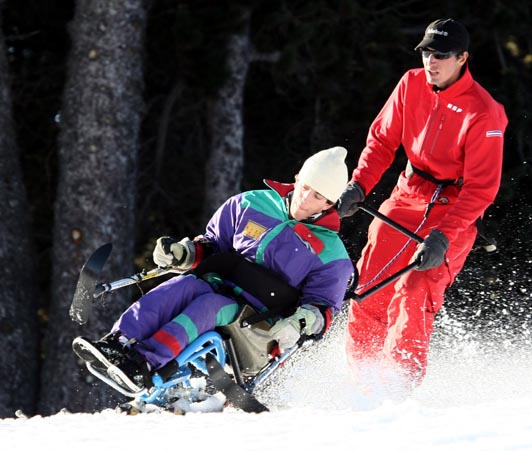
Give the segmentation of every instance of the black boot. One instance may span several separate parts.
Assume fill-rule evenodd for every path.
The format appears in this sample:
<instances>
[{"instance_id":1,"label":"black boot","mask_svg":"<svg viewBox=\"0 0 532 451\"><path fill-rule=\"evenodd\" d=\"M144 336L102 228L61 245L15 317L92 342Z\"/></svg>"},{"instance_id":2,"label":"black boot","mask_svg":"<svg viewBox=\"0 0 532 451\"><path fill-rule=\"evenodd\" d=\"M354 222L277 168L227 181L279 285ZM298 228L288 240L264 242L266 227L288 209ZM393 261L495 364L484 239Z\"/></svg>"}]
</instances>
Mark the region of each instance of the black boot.
<instances>
[{"instance_id":1,"label":"black boot","mask_svg":"<svg viewBox=\"0 0 532 451\"><path fill-rule=\"evenodd\" d=\"M96 341L92 341L83 337L79 337L75 338L72 344L74 353L83 361L91 365L93 369L107 375L121 386L131 391L136 392L145 388L150 388L152 383L149 365L137 351L120 343L118 339L118 335L110 335Z\"/></svg>"},{"instance_id":2,"label":"black boot","mask_svg":"<svg viewBox=\"0 0 532 451\"><path fill-rule=\"evenodd\" d=\"M109 366L120 364L125 358L124 346L118 340L118 335L108 335L97 341L92 341L84 337L78 337L73 340L72 347L75 354L83 361L91 364L94 369L105 372Z\"/></svg>"}]
</instances>

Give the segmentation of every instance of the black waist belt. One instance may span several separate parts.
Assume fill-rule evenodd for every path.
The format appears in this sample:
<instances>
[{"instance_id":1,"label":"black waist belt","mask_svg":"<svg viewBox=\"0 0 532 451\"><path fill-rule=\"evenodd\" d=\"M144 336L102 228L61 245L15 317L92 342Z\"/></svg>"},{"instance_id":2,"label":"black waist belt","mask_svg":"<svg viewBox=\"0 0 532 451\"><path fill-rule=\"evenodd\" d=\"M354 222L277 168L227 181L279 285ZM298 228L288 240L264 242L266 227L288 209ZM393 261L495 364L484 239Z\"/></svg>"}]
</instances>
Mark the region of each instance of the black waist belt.
<instances>
[{"instance_id":1,"label":"black waist belt","mask_svg":"<svg viewBox=\"0 0 532 451\"><path fill-rule=\"evenodd\" d=\"M405 172L406 176L409 177L414 173L420 176L425 179L430 181L436 184L446 186L463 186L463 178L461 177L457 179L453 179L441 180L434 177L430 174L412 165L412 164L409 160Z\"/></svg>"}]
</instances>

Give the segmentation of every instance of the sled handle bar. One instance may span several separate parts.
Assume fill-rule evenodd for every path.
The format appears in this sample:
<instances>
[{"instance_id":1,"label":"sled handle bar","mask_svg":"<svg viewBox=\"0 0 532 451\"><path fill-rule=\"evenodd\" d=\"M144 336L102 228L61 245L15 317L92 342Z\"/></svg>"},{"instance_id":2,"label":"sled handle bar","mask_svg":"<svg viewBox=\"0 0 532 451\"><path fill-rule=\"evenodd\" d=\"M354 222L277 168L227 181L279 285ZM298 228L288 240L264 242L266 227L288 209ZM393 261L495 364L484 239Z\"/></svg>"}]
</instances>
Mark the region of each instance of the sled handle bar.
<instances>
[{"instance_id":1,"label":"sled handle bar","mask_svg":"<svg viewBox=\"0 0 532 451\"><path fill-rule=\"evenodd\" d=\"M162 268L158 267L149 271L144 270L131 276L108 283L103 283L96 285L93 297L96 298L101 296L106 293L131 285L140 283L150 279L162 276L171 273L176 273L180 274L183 272L171 267Z\"/></svg>"},{"instance_id":2,"label":"sled handle bar","mask_svg":"<svg viewBox=\"0 0 532 451\"><path fill-rule=\"evenodd\" d=\"M353 293L353 299L359 302L383 288L399 278L406 273L415 268L419 265L420 261L417 259L376 285L362 293L359 294ZM424 240L418 235L412 232L395 221L382 214L377 210L361 202L357 204L358 208L381 220L392 227L418 243L422 243Z\"/></svg>"},{"instance_id":3,"label":"sled handle bar","mask_svg":"<svg viewBox=\"0 0 532 451\"><path fill-rule=\"evenodd\" d=\"M354 293L352 297L355 301L359 302L383 288L399 278L403 275L411 270L416 268L419 264L419 260L416 260L405 267L399 270L395 273L390 276L386 279L369 289L359 294Z\"/></svg>"},{"instance_id":4,"label":"sled handle bar","mask_svg":"<svg viewBox=\"0 0 532 451\"><path fill-rule=\"evenodd\" d=\"M361 202L357 204L358 208L381 220L390 226L406 235L406 236L419 243L422 243L424 240L418 235L412 232L395 221L389 218L381 213L377 210Z\"/></svg>"}]
</instances>

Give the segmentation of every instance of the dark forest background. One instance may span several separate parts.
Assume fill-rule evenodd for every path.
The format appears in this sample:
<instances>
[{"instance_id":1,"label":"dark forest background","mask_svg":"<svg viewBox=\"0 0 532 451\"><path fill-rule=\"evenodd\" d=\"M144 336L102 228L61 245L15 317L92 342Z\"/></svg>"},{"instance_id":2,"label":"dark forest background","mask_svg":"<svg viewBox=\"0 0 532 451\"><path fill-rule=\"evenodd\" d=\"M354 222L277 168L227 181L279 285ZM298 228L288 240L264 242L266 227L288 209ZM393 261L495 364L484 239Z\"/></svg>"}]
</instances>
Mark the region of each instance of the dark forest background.
<instances>
[{"instance_id":1,"label":"dark forest background","mask_svg":"<svg viewBox=\"0 0 532 451\"><path fill-rule=\"evenodd\" d=\"M4 382L0 391L0 416L12 416L18 408L29 414L51 414L65 407L73 411L89 411L113 404L115 395L89 378L70 352L71 338L82 333L95 337L107 330L122 309L140 292L126 290L97 311L95 319L83 328L69 322L68 309L81 265L95 248L111 240L115 246L106 277L117 279L153 265L151 254L156 237L169 234L179 238L201 234L206 220L223 199L239 191L260 188L264 177L289 182L305 158L316 151L341 144L349 150L348 165L354 168L369 126L404 71L422 64L414 49L429 22L441 17L454 17L467 25L472 41L470 67L474 77L505 107L510 122L505 137L504 177L499 196L487 213L487 229L500 245L495 253L474 252L448 296L444 313L462 325L452 331L470 336L481 326L497 338L528 341L530 321L530 222L532 215L530 182L532 82L532 16L528 1L446 1L435 4L414 0L393 2L256 0L251 1L107 0L1 0L0 88L1 92L0 189L2 289L0 296L0 376ZM362 247L370 218L360 213L344 222L341 232L354 261ZM397 161L367 200L375 206L389 192L406 161L399 150Z\"/></svg>"}]
</instances>

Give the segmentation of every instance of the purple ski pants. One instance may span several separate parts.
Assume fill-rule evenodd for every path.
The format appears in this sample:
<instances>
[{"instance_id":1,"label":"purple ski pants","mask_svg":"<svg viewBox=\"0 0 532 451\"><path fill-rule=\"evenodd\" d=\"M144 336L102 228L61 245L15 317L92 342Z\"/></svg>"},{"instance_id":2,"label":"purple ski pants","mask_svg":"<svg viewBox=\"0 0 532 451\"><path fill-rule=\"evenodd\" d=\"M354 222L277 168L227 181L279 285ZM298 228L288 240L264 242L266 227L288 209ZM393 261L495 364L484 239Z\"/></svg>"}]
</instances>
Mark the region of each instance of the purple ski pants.
<instances>
[{"instance_id":1,"label":"purple ski pants","mask_svg":"<svg viewBox=\"0 0 532 451\"><path fill-rule=\"evenodd\" d=\"M186 346L200 335L217 327L229 324L235 319L240 309L239 305L235 300L215 292L207 282L192 275L183 276L179 275L159 285L144 295L127 309L113 326L113 332L119 332L129 339L135 339L139 342L134 347L148 362L153 370L160 368L179 355Z\"/></svg>"}]
</instances>

